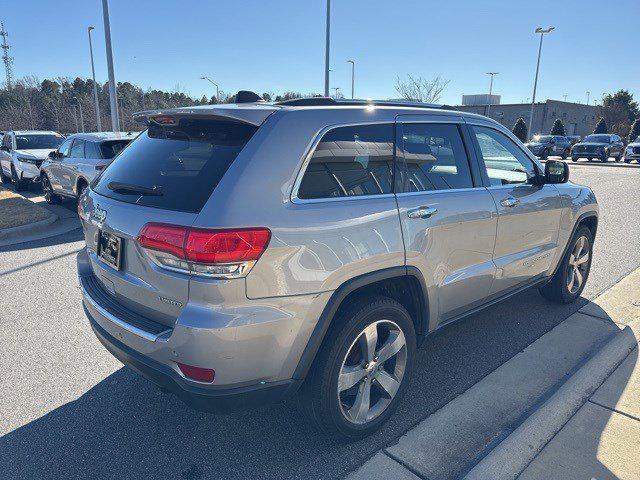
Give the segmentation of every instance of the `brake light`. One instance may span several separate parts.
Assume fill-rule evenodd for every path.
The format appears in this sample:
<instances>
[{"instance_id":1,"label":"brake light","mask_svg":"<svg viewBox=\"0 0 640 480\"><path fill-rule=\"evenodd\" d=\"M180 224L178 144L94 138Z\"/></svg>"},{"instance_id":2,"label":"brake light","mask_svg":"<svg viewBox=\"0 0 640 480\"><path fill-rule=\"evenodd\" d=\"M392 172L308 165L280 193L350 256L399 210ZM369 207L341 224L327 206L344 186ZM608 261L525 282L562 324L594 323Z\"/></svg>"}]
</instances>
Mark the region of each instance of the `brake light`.
<instances>
[{"instance_id":1,"label":"brake light","mask_svg":"<svg viewBox=\"0 0 640 480\"><path fill-rule=\"evenodd\" d=\"M215 375L215 371L212 369L203 368L180 363L177 363L178 367L185 377L202 382L206 382L209 383L213 382Z\"/></svg>"},{"instance_id":2,"label":"brake light","mask_svg":"<svg viewBox=\"0 0 640 480\"><path fill-rule=\"evenodd\" d=\"M147 223L141 230L137 239L139 245L153 252L152 257L160 266L170 269L205 276L229 278L245 275L266 249L270 239L271 231L266 228L214 229L193 228L159 223Z\"/></svg>"},{"instance_id":3,"label":"brake light","mask_svg":"<svg viewBox=\"0 0 640 480\"><path fill-rule=\"evenodd\" d=\"M152 119L155 123L162 125L174 126L178 124L177 120L175 117L169 116L157 116Z\"/></svg>"}]
</instances>

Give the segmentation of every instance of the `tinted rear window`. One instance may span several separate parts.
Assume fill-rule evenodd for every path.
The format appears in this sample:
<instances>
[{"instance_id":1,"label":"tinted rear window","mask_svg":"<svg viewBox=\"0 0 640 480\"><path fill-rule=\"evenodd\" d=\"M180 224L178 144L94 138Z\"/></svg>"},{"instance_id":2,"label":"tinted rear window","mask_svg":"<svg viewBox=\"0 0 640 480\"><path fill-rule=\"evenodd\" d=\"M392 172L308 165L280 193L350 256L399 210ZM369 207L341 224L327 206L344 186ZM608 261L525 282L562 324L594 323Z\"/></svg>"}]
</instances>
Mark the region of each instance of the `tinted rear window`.
<instances>
[{"instance_id":1,"label":"tinted rear window","mask_svg":"<svg viewBox=\"0 0 640 480\"><path fill-rule=\"evenodd\" d=\"M153 124L133 141L104 171L93 188L99 194L125 202L171 210L198 213L202 208L229 167L258 128L254 126L232 122L196 119L181 119L178 126L161 126ZM111 190L110 185L126 184L159 191L162 195L145 195Z\"/></svg>"},{"instance_id":2,"label":"tinted rear window","mask_svg":"<svg viewBox=\"0 0 640 480\"><path fill-rule=\"evenodd\" d=\"M112 141L106 141L101 143L100 147L103 159L111 159L115 157L131 140L116 140Z\"/></svg>"}]
</instances>

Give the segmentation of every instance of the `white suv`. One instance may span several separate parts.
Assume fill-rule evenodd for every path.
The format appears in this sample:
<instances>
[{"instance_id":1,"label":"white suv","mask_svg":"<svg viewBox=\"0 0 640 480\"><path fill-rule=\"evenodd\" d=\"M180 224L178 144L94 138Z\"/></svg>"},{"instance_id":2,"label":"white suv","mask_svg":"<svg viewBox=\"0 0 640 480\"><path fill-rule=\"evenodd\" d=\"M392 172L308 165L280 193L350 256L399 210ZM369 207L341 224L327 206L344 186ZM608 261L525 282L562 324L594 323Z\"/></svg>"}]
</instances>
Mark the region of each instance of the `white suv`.
<instances>
[{"instance_id":1,"label":"white suv","mask_svg":"<svg viewBox=\"0 0 640 480\"><path fill-rule=\"evenodd\" d=\"M9 131L4 134L0 148L0 180L4 183L13 182L17 191L24 190L30 182L40 182L40 166L49 153L57 149L65 138L57 132L49 131Z\"/></svg>"}]
</instances>

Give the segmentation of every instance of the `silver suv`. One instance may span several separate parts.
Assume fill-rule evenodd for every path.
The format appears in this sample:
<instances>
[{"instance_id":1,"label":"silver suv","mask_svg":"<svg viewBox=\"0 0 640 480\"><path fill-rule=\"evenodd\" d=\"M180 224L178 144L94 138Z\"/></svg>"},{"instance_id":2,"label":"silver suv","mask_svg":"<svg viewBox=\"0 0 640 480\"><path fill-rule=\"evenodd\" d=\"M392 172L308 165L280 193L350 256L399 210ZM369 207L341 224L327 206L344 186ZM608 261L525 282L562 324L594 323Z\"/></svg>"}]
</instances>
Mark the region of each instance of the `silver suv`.
<instances>
[{"instance_id":1,"label":"silver suv","mask_svg":"<svg viewBox=\"0 0 640 480\"><path fill-rule=\"evenodd\" d=\"M297 393L312 419L331 434L354 439L371 433L391 416L409 384L418 346L428 334L483 307L535 285L550 300L567 304L579 296L588 277L599 212L591 189L569 183L566 163L548 160L545 167L506 129L487 117L421 105L309 99L270 104L256 101L257 97L241 92L236 99L245 103L144 112L134 116L149 125L86 190L78 205L87 245L77 259L86 313L97 337L115 357L195 408L218 411L282 399Z\"/></svg>"}]
</instances>

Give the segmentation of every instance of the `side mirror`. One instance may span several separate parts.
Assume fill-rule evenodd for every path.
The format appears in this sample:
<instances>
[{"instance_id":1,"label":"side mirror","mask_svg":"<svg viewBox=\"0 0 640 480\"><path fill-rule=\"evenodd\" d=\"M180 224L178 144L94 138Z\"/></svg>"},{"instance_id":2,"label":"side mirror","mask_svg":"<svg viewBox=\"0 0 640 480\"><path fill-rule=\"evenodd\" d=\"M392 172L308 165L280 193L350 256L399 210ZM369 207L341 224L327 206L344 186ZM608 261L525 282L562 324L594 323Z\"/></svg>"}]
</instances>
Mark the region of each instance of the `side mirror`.
<instances>
[{"instance_id":1,"label":"side mirror","mask_svg":"<svg viewBox=\"0 0 640 480\"><path fill-rule=\"evenodd\" d=\"M48 158L51 159L56 159L58 154L59 153L55 150L53 151L52 151L48 154Z\"/></svg>"},{"instance_id":2,"label":"side mirror","mask_svg":"<svg viewBox=\"0 0 640 480\"><path fill-rule=\"evenodd\" d=\"M557 184L566 183L569 179L569 166L565 162L557 160L547 160L545 164L545 183L553 184Z\"/></svg>"},{"instance_id":3,"label":"side mirror","mask_svg":"<svg viewBox=\"0 0 640 480\"><path fill-rule=\"evenodd\" d=\"M10 152L10 149L6 146L2 145L4 146L0 146L0 150L6 152Z\"/></svg>"}]
</instances>

